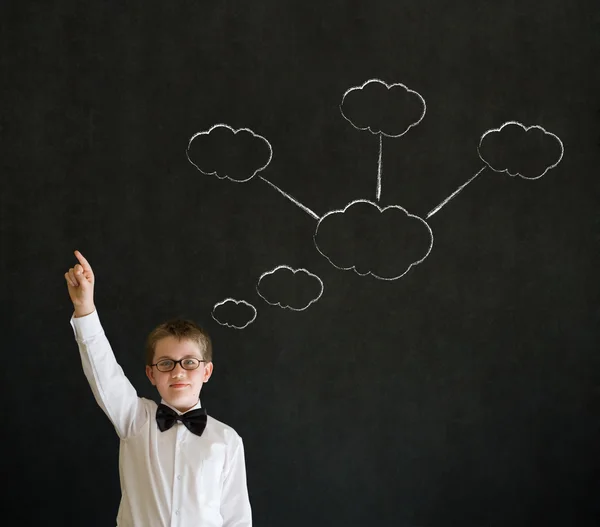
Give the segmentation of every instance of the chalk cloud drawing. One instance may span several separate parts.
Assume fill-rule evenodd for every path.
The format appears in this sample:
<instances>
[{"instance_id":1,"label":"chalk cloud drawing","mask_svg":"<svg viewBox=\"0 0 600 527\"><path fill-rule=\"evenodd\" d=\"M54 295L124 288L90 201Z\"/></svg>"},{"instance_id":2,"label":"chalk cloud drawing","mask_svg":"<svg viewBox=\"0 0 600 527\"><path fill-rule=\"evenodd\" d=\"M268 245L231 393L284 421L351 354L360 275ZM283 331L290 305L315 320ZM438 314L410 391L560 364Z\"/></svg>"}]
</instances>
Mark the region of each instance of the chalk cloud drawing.
<instances>
[{"instance_id":1,"label":"chalk cloud drawing","mask_svg":"<svg viewBox=\"0 0 600 527\"><path fill-rule=\"evenodd\" d=\"M196 133L190 138L186 152L189 162L205 175L214 175L220 179L227 179L234 182L243 183L250 181L256 176L260 180L266 183L314 218L319 219L318 215L258 173L264 170L269 164L272 158L273 151L271 145L267 139L248 128L235 129L228 124L216 124L207 130Z\"/></svg>"},{"instance_id":2,"label":"chalk cloud drawing","mask_svg":"<svg viewBox=\"0 0 600 527\"><path fill-rule=\"evenodd\" d=\"M272 147L266 139L247 128L235 129L225 124L216 124L208 130L197 133L190 138L186 152L189 161L201 172L207 175L214 175L221 179L228 179L234 182L245 182L250 180L259 172L265 169L272 159Z\"/></svg>"},{"instance_id":3,"label":"chalk cloud drawing","mask_svg":"<svg viewBox=\"0 0 600 527\"><path fill-rule=\"evenodd\" d=\"M260 276L256 289L258 294L269 304L296 311L301 311L306 309L321 297L324 289L322 280L316 275L305 269L294 269L285 265L280 265Z\"/></svg>"},{"instance_id":4,"label":"chalk cloud drawing","mask_svg":"<svg viewBox=\"0 0 600 527\"><path fill-rule=\"evenodd\" d=\"M238 300L231 298L227 298L222 301L214 305L212 312L213 319L221 325L237 329L242 329L253 323L257 316L256 308L251 304L243 300Z\"/></svg>"},{"instance_id":5,"label":"chalk cloud drawing","mask_svg":"<svg viewBox=\"0 0 600 527\"><path fill-rule=\"evenodd\" d=\"M533 180L542 177L551 169L557 166L564 154L564 148L560 138L537 125L527 127L515 121L505 123L499 128L486 131L482 136L478 148L479 157L495 172L505 172L509 175Z\"/></svg>"},{"instance_id":6,"label":"chalk cloud drawing","mask_svg":"<svg viewBox=\"0 0 600 527\"><path fill-rule=\"evenodd\" d=\"M367 130L372 133L379 136L379 150L376 195L377 202L381 199L382 183L383 153L383 136L394 138L402 136L411 128L417 125L424 118L426 111L426 104L424 98L417 92L400 83L389 84L379 79L369 79L360 86L352 87L344 93L340 108L343 117L359 130Z\"/></svg>"},{"instance_id":7,"label":"chalk cloud drawing","mask_svg":"<svg viewBox=\"0 0 600 527\"><path fill-rule=\"evenodd\" d=\"M369 275L382 280L394 280L400 278L414 266L422 262L430 253L433 243L433 232L425 221L417 216L410 214L400 206L388 206L383 208L367 200L356 200L347 205L344 209L330 212L323 216L319 222L313 239L318 250L338 269L351 270L362 276Z\"/></svg>"},{"instance_id":8,"label":"chalk cloud drawing","mask_svg":"<svg viewBox=\"0 0 600 527\"><path fill-rule=\"evenodd\" d=\"M529 180L539 179L551 169L557 166L562 159L564 152L564 146L559 137L547 131L540 125L526 126L516 121L508 121L498 128L489 130L482 135L478 147L478 155L485 164L476 174L427 214L427 219L437 212L452 199L458 195L467 185L473 181L488 167L493 171Z\"/></svg>"}]
</instances>

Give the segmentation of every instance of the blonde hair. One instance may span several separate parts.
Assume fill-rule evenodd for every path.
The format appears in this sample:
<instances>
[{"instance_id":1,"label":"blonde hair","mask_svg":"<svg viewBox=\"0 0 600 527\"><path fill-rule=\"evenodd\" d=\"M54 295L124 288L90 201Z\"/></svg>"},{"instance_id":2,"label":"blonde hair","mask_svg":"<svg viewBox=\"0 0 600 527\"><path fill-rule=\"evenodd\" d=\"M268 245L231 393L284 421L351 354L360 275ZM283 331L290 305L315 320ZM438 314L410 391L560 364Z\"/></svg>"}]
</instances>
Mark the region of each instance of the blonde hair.
<instances>
[{"instance_id":1,"label":"blonde hair","mask_svg":"<svg viewBox=\"0 0 600 527\"><path fill-rule=\"evenodd\" d=\"M146 346L146 364L150 365L153 363L156 345L159 340L172 336L179 340L188 340L194 342L199 346L203 359L208 362L212 362L212 343L210 337L207 332L192 321L184 319L172 319L161 324L151 331L147 339Z\"/></svg>"}]
</instances>

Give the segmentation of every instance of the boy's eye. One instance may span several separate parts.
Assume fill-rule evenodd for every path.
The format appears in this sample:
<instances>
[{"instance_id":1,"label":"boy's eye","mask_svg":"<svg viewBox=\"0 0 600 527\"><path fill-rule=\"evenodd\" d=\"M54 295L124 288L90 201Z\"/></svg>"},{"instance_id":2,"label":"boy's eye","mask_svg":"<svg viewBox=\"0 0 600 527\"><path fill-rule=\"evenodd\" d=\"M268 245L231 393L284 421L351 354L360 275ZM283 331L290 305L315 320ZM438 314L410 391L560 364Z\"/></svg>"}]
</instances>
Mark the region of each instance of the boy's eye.
<instances>
[{"instance_id":1,"label":"boy's eye","mask_svg":"<svg viewBox=\"0 0 600 527\"><path fill-rule=\"evenodd\" d=\"M163 360L158 363L159 366L163 368L168 368L174 365L172 360Z\"/></svg>"},{"instance_id":2,"label":"boy's eye","mask_svg":"<svg viewBox=\"0 0 600 527\"><path fill-rule=\"evenodd\" d=\"M186 359L184 360L184 364L187 366L192 366L196 365L197 361L196 359L190 358L191 359Z\"/></svg>"}]
</instances>

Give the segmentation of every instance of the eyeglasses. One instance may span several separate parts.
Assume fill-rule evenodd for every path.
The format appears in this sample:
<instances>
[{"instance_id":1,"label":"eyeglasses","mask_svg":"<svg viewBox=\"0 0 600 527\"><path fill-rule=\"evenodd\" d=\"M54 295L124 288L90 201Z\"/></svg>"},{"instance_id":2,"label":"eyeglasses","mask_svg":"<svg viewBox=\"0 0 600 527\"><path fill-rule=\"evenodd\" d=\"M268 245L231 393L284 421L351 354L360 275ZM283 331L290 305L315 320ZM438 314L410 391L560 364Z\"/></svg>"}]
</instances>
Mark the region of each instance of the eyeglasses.
<instances>
[{"instance_id":1,"label":"eyeglasses","mask_svg":"<svg viewBox=\"0 0 600 527\"><path fill-rule=\"evenodd\" d=\"M183 369L188 370L194 370L198 368L201 362L206 362L205 360L194 358L185 358L180 360L164 359L154 364L151 364L151 366L156 366L159 371L163 372L167 372L171 371L175 368L176 364L180 364Z\"/></svg>"}]
</instances>

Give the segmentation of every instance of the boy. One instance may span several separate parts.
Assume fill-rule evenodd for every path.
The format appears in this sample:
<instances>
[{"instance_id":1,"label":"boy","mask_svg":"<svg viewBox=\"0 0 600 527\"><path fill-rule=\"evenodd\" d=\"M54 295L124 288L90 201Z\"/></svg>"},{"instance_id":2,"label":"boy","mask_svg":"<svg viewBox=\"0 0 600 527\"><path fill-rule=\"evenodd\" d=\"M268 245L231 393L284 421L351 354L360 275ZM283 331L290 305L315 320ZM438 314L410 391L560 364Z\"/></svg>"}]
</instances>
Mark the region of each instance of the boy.
<instances>
[{"instance_id":1,"label":"boy","mask_svg":"<svg viewBox=\"0 0 600 527\"><path fill-rule=\"evenodd\" d=\"M120 479L122 494L117 520L117 527L251 527L251 509L247 490L243 443L238 434L230 427L207 415L199 400L201 388L209 379L213 370L210 338L192 322L176 321L158 326L149 336L148 343L146 374L161 396L161 404L139 397L117 362L100 323L94 303L93 292L95 279L91 266L79 251L74 252L79 262L64 275L74 310L71 322L80 352L83 368L96 400L113 424L120 439Z\"/></svg>"}]
</instances>

